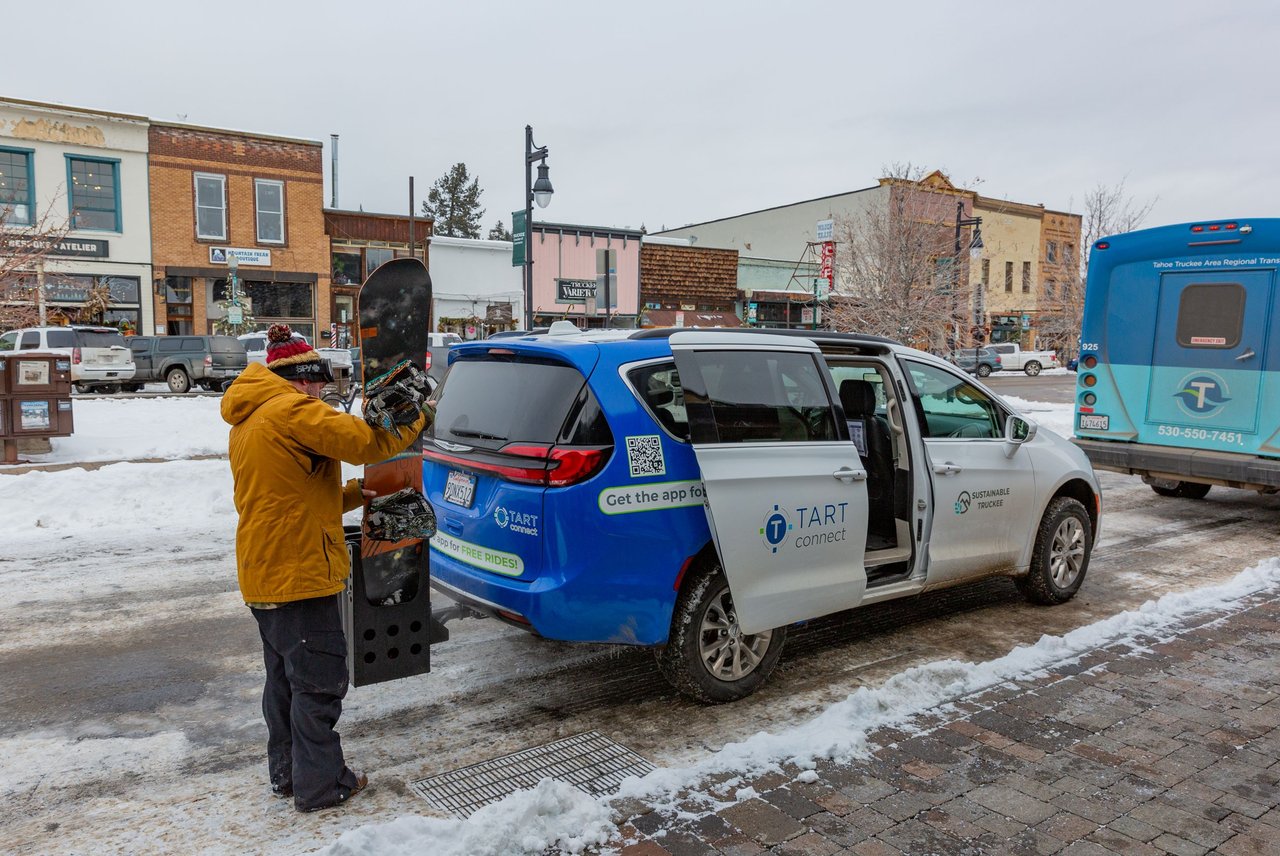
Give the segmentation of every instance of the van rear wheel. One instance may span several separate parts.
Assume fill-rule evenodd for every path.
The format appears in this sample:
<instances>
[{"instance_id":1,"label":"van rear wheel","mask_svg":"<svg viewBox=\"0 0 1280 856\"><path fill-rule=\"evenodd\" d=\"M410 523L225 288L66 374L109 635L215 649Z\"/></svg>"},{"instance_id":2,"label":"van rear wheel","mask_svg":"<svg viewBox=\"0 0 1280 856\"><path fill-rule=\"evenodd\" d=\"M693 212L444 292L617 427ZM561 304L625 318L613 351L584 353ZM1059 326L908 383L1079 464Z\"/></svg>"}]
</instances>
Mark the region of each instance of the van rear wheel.
<instances>
[{"instance_id":1,"label":"van rear wheel","mask_svg":"<svg viewBox=\"0 0 1280 856\"><path fill-rule=\"evenodd\" d=\"M715 704L737 700L753 693L768 678L780 656L788 628L784 627L749 635L741 633L728 584L718 561L703 568L685 583L677 602L668 643L657 652L658 665L664 676L679 692L701 702Z\"/></svg>"},{"instance_id":2,"label":"van rear wheel","mask_svg":"<svg viewBox=\"0 0 1280 856\"><path fill-rule=\"evenodd\" d=\"M985 378L993 372L990 366L986 364L980 364L976 371L977 376Z\"/></svg>"}]
</instances>

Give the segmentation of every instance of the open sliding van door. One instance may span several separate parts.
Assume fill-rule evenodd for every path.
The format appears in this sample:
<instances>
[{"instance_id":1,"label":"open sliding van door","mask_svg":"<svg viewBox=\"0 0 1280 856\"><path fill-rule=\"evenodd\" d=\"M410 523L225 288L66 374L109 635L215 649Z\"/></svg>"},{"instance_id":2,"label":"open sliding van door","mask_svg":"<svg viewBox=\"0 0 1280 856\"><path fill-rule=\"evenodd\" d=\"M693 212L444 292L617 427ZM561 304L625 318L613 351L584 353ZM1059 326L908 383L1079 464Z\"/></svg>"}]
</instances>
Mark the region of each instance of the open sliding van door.
<instances>
[{"instance_id":1,"label":"open sliding van door","mask_svg":"<svg viewBox=\"0 0 1280 856\"><path fill-rule=\"evenodd\" d=\"M867 474L842 419L837 418L837 395L818 347L809 341L780 336L691 331L671 334L670 342L683 389L691 440L704 482L708 517L743 634L752 634L858 606L866 587L864 557L868 520Z\"/></svg>"}]
</instances>

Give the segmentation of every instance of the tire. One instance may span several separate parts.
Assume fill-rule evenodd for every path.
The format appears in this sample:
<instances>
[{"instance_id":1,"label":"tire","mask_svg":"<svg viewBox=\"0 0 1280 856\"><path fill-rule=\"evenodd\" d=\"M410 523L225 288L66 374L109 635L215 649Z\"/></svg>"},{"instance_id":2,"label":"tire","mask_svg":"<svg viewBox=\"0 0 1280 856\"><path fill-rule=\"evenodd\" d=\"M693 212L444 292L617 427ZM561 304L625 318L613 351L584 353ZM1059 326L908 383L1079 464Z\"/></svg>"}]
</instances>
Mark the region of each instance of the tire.
<instances>
[{"instance_id":1,"label":"tire","mask_svg":"<svg viewBox=\"0 0 1280 856\"><path fill-rule=\"evenodd\" d=\"M705 566L686 581L677 602L667 645L656 652L659 669L667 680L681 693L699 702L717 704L738 700L751 694L761 686L770 675L780 656L787 632L786 626L750 636L740 636L726 577L717 561ZM707 662L718 640L722 640L714 650L724 653L726 648L732 657L715 671ZM743 652L754 655L755 662L742 671ZM704 645L710 651L705 659L703 653Z\"/></svg>"},{"instance_id":2,"label":"tire","mask_svg":"<svg viewBox=\"0 0 1280 856\"><path fill-rule=\"evenodd\" d=\"M185 370L179 367L176 367L169 370L165 376L167 385L172 392L181 394L189 391L191 387L191 381Z\"/></svg>"},{"instance_id":3,"label":"tire","mask_svg":"<svg viewBox=\"0 0 1280 856\"><path fill-rule=\"evenodd\" d=\"M1052 605L1064 603L1074 597L1085 577L1091 553L1093 537L1092 525L1086 509L1079 501L1069 497L1058 497L1049 504L1038 528L1029 574L1016 580L1025 598L1034 603Z\"/></svg>"},{"instance_id":4,"label":"tire","mask_svg":"<svg viewBox=\"0 0 1280 856\"><path fill-rule=\"evenodd\" d=\"M1173 488L1152 484L1152 490L1161 496L1174 498L1203 499L1210 491L1211 485L1199 483L1179 481Z\"/></svg>"},{"instance_id":5,"label":"tire","mask_svg":"<svg viewBox=\"0 0 1280 856\"><path fill-rule=\"evenodd\" d=\"M1026 363L1024 367L1024 371L1027 376L1036 376L1040 374L1042 367L1038 361L1033 360Z\"/></svg>"},{"instance_id":6,"label":"tire","mask_svg":"<svg viewBox=\"0 0 1280 856\"><path fill-rule=\"evenodd\" d=\"M991 375L992 371L991 366L984 364L980 364L976 371L977 376L985 378Z\"/></svg>"}]
</instances>

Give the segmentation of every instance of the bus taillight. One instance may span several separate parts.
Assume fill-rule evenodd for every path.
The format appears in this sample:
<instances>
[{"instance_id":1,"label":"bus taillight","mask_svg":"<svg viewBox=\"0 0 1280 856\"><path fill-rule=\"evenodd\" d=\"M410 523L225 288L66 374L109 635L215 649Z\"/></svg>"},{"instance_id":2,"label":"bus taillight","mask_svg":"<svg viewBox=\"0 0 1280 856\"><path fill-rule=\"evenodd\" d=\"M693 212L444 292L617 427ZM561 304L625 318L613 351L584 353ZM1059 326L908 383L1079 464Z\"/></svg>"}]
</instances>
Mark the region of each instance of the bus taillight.
<instances>
[{"instance_id":1,"label":"bus taillight","mask_svg":"<svg viewBox=\"0 0 1280 856\"><path fill-rule=\"evenodd\" d=\"M1109 248L1109 242L1104 241L1100 241L1095 244L1095 249L1101 250L1105 250Z\"/></svg>"},{"instance_id":2,"label":"bus taillight","mask_svg":"<svg viewBox=\"0 0 1280 856\"><path fill-rule=\"evenodd\" d=\"M1083 364L1086 369L1092 369L1096 367L1098 363L1097 358L1092 355L1084 357Z\"/></svg>"}]
</instances>

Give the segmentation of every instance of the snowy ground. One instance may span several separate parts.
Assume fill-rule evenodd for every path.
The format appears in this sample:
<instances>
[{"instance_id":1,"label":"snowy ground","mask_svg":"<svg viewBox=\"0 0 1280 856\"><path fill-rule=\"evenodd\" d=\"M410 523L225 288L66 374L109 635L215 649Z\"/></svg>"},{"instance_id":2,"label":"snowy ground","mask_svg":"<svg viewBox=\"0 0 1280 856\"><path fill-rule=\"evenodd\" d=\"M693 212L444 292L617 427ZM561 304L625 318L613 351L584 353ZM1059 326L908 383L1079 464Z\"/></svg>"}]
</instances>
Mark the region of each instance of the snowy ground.
<instances>
[{"instance_id":1,"label":"snowy ground","mask_svg":"<svg viewBox=\"0 0 1280 856\"><path fill-rule=\"evenodd\" d=\"M698 708L652 688L648 661L633 652L547 643L490 622L461 622L429 677L353 690L341 723L349 753L372 765L375 787L343 811L301 816L267 795L262 769L261 668L253 626L236 593L231 481L225 460L187 458L225 453L226 432L213 397L75 400L76 436L56 440L47 463L158 460L0 476L0 519L7 523L0 575L0 796L11 811L0 817L0 836L23 853L198 852L494 854L541 851L554 842L570 852L609 833L609 806L553 781L494 805L464 821L436 817L403 787L406 781L594 727L660 762L655 774L627 783L623 793L659 802L708 773L756 771L784 761L856 755L868 730L1083 652L1101 642L1155 632L1190 613L1219 608L1280 581L1264 520L1274 520L1277 500L1238 492L1185 516L1175 504L1149 508L1151 494L1132 480L1105 480L1107 524L1085 592L1070 605L1046 612L980 593L926 618L884 619L893 629L848 631L838 622L777 676L757 697L718 709ZM1070 433L1069 407L1009 399L1045 429ZM609 678L639 689L605 691Z\"/></svg>"}]
</instances>

